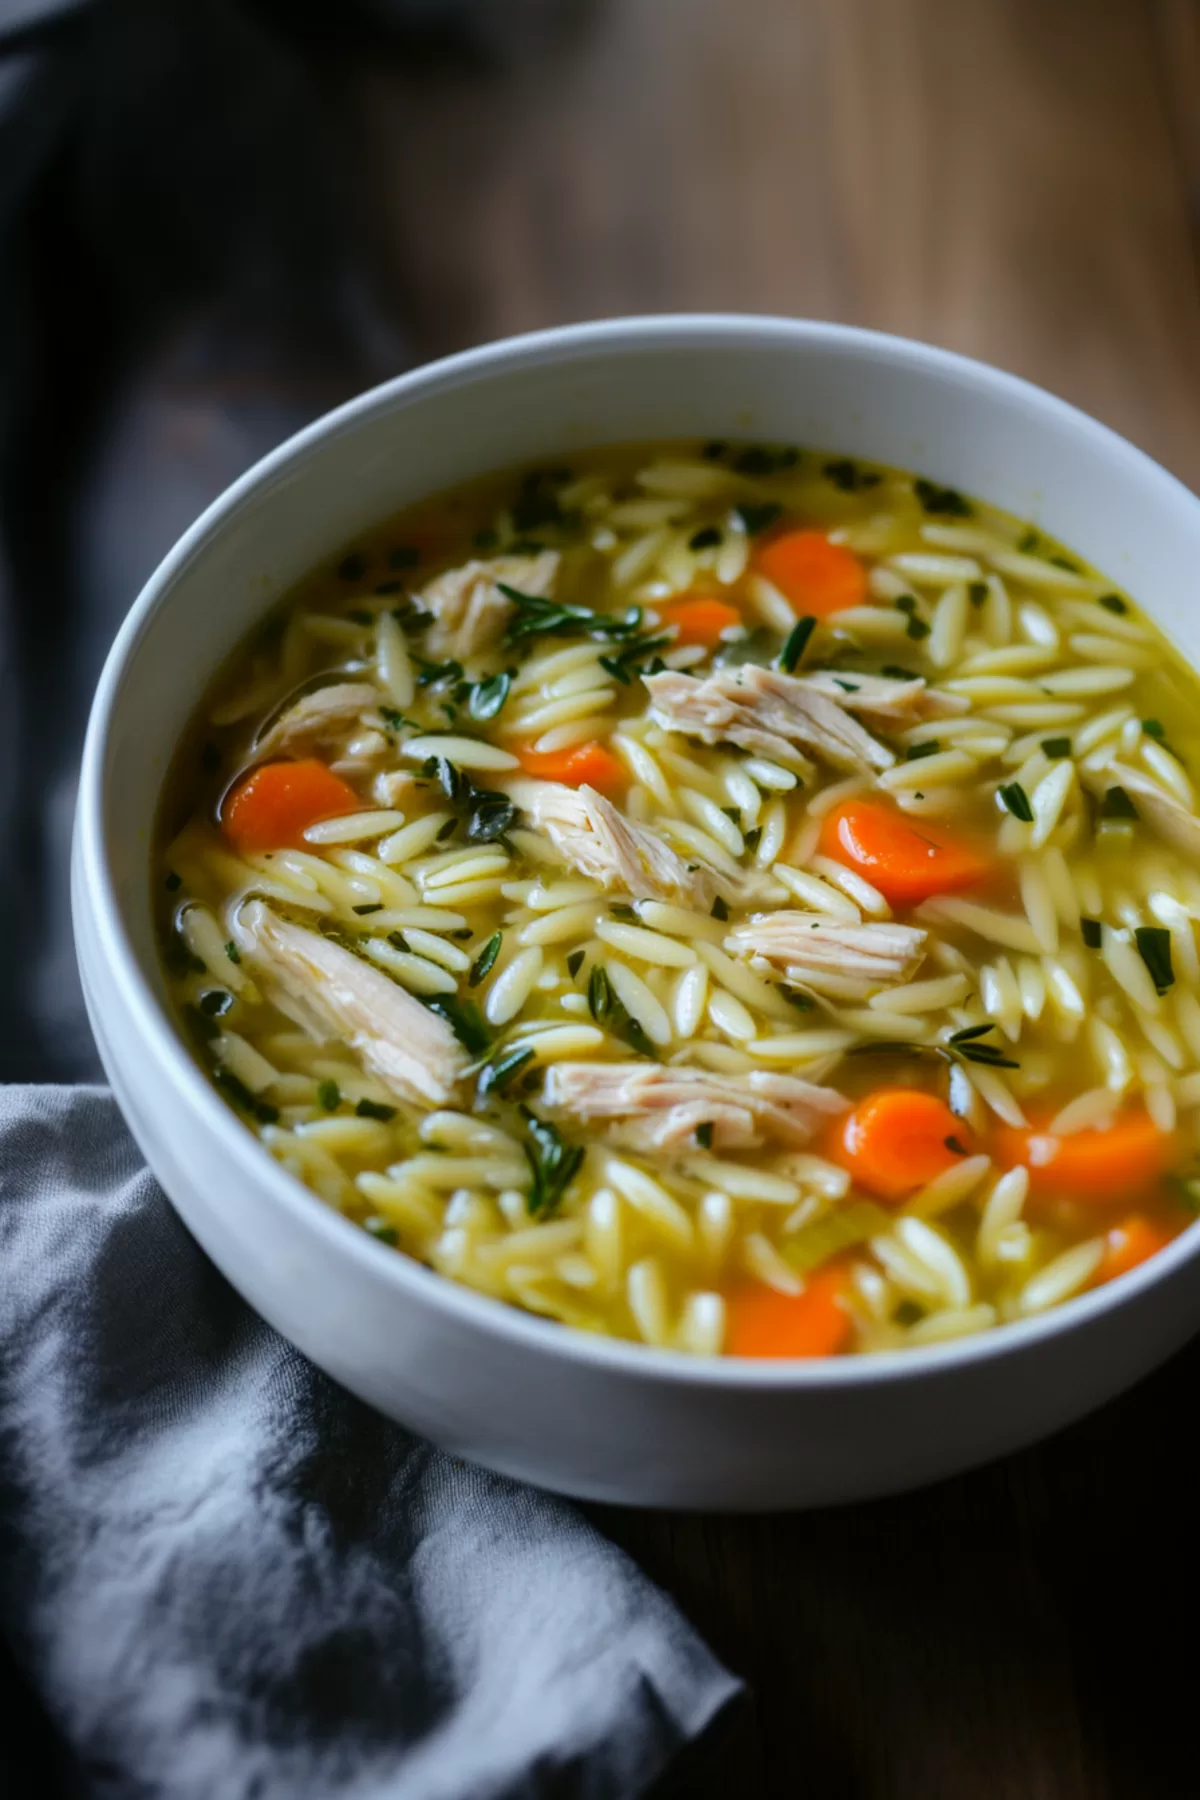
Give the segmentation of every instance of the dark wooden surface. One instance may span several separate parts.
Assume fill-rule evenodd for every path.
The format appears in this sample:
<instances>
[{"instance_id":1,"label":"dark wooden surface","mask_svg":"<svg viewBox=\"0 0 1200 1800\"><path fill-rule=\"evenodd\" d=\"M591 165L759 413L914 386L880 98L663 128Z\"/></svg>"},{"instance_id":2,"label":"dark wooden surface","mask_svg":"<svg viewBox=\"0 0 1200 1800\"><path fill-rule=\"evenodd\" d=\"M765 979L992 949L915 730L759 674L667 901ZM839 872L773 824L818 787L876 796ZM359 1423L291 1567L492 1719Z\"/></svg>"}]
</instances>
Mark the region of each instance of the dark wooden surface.
<instances>
[{"instance_id":1,"label":"dark wooden surface","mask_svg":"<svg viewBox=\"0 0 1200 1800\"><path fill-rule=\"evenodd\" d=\"M1194 485L1200 482L1200 327L1195 243L1200 187L1200 13L1197 0L600 0L555 44L503 71L382 67L358 85L354 110L383 271L418 357L566 319L670 308L764 310L842 319L912 334L994 360L1044 383L1122 430ZM749 1711L676 1784L692 1800L738 1795L874 1800L1188 1800L1200 1795L1194 1723L1200 1594L1200 1486L1193 1468L1200 1352L1194 1349L1110 1408L1040 1449L913 1496L823 1513L746 1520L602 1511L600 1521L677 1600L754 1693Z\"/></svg>"}]
</instances>

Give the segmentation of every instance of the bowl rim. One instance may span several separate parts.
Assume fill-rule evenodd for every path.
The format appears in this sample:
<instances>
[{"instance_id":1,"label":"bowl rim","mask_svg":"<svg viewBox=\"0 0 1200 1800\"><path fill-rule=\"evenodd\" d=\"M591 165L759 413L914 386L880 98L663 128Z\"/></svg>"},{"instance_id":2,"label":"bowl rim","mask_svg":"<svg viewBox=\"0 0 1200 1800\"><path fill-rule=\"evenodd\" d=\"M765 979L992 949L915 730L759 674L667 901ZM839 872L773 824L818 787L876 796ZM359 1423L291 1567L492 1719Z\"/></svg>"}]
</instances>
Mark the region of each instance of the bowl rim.
<instances>
[{"instance_id":1,"label":"bowl rim","mask_svg":"<svg viewBox=\"0 0 1200 1800\"><path fill-rule=\"evenodd\" d=\"M1177 478L1118 433L1044 388L985 362L917 340L828 321L749 313L688 312L640 315L580 322L502 338L426 363L364 391L285 439L218 495L176 542L145 583L114 638L93 697L80 770L73 851L92 907L88 923L128 1015L128 1025L186 1110L215 1138L252 1191L265 1189L278 1209L325 1240L330 1254L349 1257L366 1276L389 1283L399 1301L408 1293L481 1335L497 1334L518 1349L544 1352L599 1371L667 1383L742 1391L814 1390L944 1377L949 1371L1022 1355L1045 1341L1089 1324L1150 1289L1200 1252L1200 1219L1136 1269L1037 1315L942 1343L829 1358L757 1360L658 1348L556 1324L458 1282L376 1242L281 1167L207 1080L142 973L122 913L104 839L108 750L128 671L148 627L193 557L283 471L298 471L312 450L413 399L448 392L504 365L528 368L571 362L581 355L704 348L821 346L827 350L956 382L982 398L1014 401L1082 437L1130 474L1153 482L1200 519L1200 500ZM73 893L77 955L85 960L77 901Z\"/></svg>"}]
</instances>

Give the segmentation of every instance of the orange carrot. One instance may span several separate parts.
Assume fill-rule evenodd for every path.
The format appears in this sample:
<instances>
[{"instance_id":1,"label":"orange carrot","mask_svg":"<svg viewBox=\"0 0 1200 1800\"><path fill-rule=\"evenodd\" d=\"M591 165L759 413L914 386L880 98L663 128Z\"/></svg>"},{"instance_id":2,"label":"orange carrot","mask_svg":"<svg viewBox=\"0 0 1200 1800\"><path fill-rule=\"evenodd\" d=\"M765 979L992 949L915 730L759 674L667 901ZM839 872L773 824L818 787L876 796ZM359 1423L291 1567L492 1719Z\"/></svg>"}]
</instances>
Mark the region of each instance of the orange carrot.
<instances>
[{"instance_id":1,"label":"orange carrot","mask_svg":"<svg viewBox=\"0 0 1200 1800\"><path fill-rule=\"evenodd\" d=\"M662 625L677 627L676 646L698 645L710 648L715 646L724 630L742 623L741 615L737 609L724 601L704 595L685 595L654 607Z\"/></svg>"},{"instance_id":2,"label":"orange carrot","mask_svg":"<svg viewBox=\"0 0 1200 1800\"><path fill-rule=\"evenodd\" d=\"M279 849L305 847L304 830L317 822L358 810L362 804L354 790L316 758L263 764L247 776L225 798L220 819L227 838L241 854L250 854Z\"/></svg>"},{"instance_id":3,"label":"orange carrot","mask_svg":"<svg viewBox=\"0 0 1200 1800\"><path fill-rule=\"evenodd\" d=\"M603 793L610 793L622 786L628 779L624 766L604 745L594 740L562 751L539 752L529 749L517 749L522 768L530 775L576 787L587 785Z\"/></svg>"},{"instance_id":4,"label":"orange carrot","mask_svg":"<svg viewBox=\"0 0 1200 1800\"><path fill-rule=\"evenodd\" d=\"M821 617L864 603L867 595L866 571L858 558L844 546L833 544L823 532L809 529L785 531L764 542L753 557L753 567L784 595L798 615Z\"/></svg>"},{"instance_id":5,"label":"orange carrot","mask_svg":"<svg viewBox=\"0 0 1200 1800\"><path fill-rule=\"evenodd\" d=\"M848 1284L844 1270L835 1264L812 1276L800 1295L785 1295L761 1284L744 1285L727 1298L726 1352L735 1356L758 1358L808 1358L834 1355L845 1347L852 1333L852 1321L843 1303Z\"/></svg>"},{"instance_id":6,"label":"orange carrot","mask_svg":"<svg viewBox=\"0 0 1200 1800\"><path fill-rule=\"evenodd\" d=\"M823 822L819 847L823 854L858 871L894 905L913 905L934 895L953 892L982 880L991 872L987 859L967 846L950 839L941 829L930 830L922 820L919 830L890 807L872 800L856 797L831 810Z\"/></svg>"},{"instance_id":7,"label":"orange carrot","mask_svg":"<svg viewBox=\"0 0 1200 1800\"><path fill-rule=\"evenodd\" d=\"M827 1154L850 1172L857 1184L884 1201L899 1202L972 1152L969 1130L936 1095L919 1090L886 1087L865 1098L851 1112L835 1122L826 1147Z\"/></svg>"},{"instance_id":8,"label":"orange carrot","mask_svg":"<svg viewBox=\"0 0 1200 1800\"><path fill-rule=\"evenodd\" d=\"M1161 1132L1144 1109L1137 1107L1118 1115L1108 1130L1084 1129L1059 1139L1047 1135L1048 1120L1033 1123L1027 1128L999 1126L996 1133L997 1154L1008 1166L1024 1165L1029 1169L1031 1188L1038 1191L1065 1194L1078 1201L1104 1203L1136 1195L1153 1186L1170 1169L1175 1147L1173 1135Z\"/></svg>"},{"instance_id":9,"label":"orange carrot","mask_svg":"<svg viewBox=\"0 0 1200 1800\"><path fill-rule=\"evenodd\" d=\"M1139 1213L1133 1213L1109 1230L1106 1235L1104 1257L1094 1278L1096 1284L1107 1282L1131 1270L1147 1260L1172 1241L1172 1234L1162 1225Z\"/></svg>"}]
</instances>

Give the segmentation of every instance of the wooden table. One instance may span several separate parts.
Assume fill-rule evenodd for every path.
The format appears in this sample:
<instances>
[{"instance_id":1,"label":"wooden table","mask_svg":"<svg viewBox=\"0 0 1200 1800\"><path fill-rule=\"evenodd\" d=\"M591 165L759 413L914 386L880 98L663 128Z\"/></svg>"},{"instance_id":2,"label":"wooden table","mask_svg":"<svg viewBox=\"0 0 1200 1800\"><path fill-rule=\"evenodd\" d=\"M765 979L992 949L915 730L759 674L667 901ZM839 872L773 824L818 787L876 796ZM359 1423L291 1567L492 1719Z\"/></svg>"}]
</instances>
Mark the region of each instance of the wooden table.
<instances>
[{"instance_id":1,"label":"wooden table","mask_svg":"<svg viewBox=\"0 0 1200 1800\"><path fill-rule=\"evenodd\" d=\"M728 308L831 317L910 334L985 357L1027 375L1099 415L1194 484L1200 482L1200 335L1195 230L1200 174L1200 3L1170 0L601 0L553 44L503 70L379 69L358 90L359 151L371 164L384 274L418 356L553 322L640 310ZM1104 1412L1038 1450L909 1497L825 1513L745 1520L603 1511L600 1522L669 1590L754 1693L752 1710L677 1783L688 1797L799 1795L851 1800L1182 1800L1200 1795L1200 1761L1193 1747L1195 1634L1200 1615L1200 1499L1189 1473L1200 1377L1200 1346Z\"/></svg>"}]
</instances>

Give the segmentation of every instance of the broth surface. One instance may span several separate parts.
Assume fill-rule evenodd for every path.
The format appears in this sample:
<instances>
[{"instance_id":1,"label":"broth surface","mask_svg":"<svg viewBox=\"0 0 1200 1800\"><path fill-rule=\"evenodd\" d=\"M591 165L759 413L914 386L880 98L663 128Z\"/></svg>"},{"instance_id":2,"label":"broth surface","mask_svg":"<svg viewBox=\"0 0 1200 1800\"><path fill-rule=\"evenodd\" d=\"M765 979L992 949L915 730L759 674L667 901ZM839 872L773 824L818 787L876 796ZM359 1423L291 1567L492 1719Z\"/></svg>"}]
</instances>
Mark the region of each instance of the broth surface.
<instances>
[{"instance_id":1,"label":"broth surface","mask_svg":"<svg viewBox=\"0 0 1200 1800\"><path fill-rule=\"evenodd\" d=\"M1037 1313L1144 1261L1193 1219L1200 1075L1200 836L1191 777L1200 749L1200 683L1131 600L1038 530L918 476L783 446L655 443L490 478L405 511L313 573L231 661L188 730L165 790L154 880L169 986L196 1055L273 1157L383 1243L479 1290L571 1326L698 1353L807 1357L937 1342Z\"/></svg>"}]
</instances>

